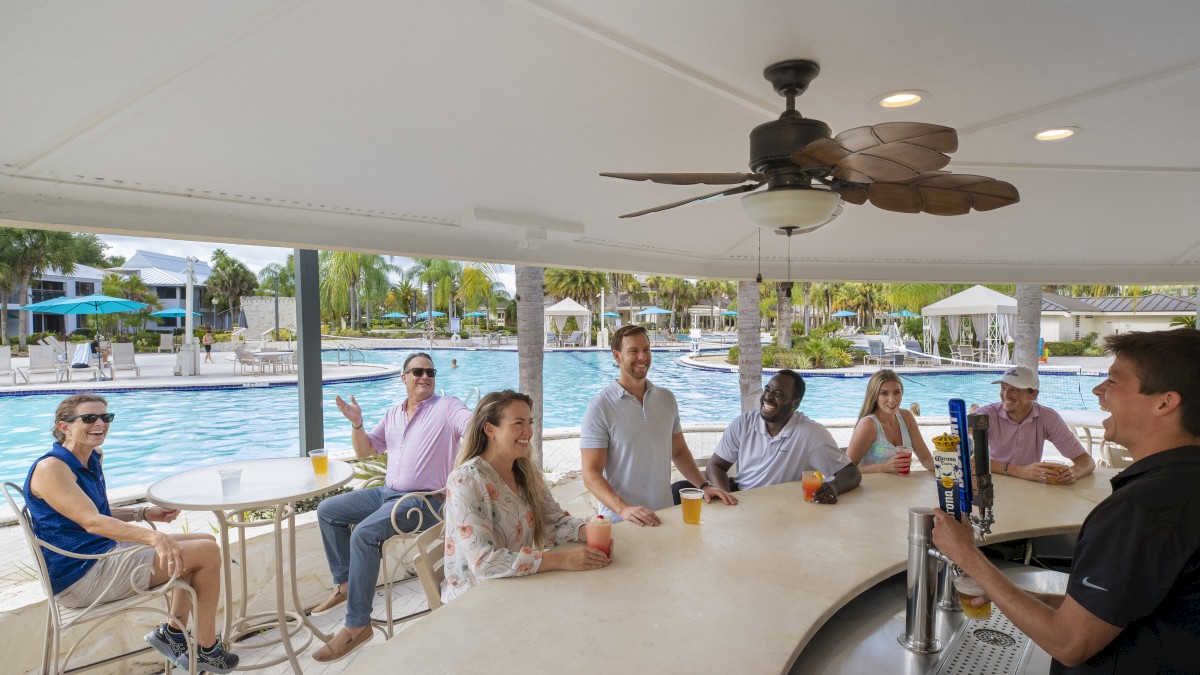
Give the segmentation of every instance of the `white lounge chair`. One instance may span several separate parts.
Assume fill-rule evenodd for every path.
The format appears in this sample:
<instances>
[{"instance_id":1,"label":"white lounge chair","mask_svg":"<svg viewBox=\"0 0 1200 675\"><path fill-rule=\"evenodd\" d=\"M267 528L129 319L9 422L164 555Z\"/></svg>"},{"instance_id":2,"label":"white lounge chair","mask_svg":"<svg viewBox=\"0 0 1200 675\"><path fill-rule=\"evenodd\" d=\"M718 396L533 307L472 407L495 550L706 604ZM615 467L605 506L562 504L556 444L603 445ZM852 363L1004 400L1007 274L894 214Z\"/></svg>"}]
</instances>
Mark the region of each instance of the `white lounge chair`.
<instances>
[{"instance_id":1,"label":"white lounge chair","mask_svg":"<svg viewBox=\"0 0 1200 675\"><path fill-rule=\"evenodd\" d=\"M11 360L11 349L6 346L0 346L0 378L6 377L11 377L14 387L17 383L17 371L13 368Z\"/></svg>"},{"instance_id":2,"label":"white lounge chair","mask_svg":"<svg viewBox=\"0 0 1200 675\"><path fill-rule=\"evenodd\" d=\"M114 343L111 349L110 364L112 369L129 370L133 370L136 377L140 377L140 368L135 359L134 343Z\"/></svg>"},{"instance_id":3,"label":"white lounge chair","mask_svg":"<svg viewBox=\"0 0 1200 675\"><path fill-rule=\"evenodd\" d=\"M71 372L66 362L58 360L58 355L53 347L42 345L28 345L30 363L27 367L18 369L26 383L31 383L30 376L40 374L54 374L56 382L60 382L64 379L71 382Z\"/></svg>"},{"instance_id":4,"label":"white lounge chair","mask_svg":"<svg viewBox=\"0 0 1200 675\"><path fill-rule=\"evenodd\" d=\"M562 346L582 346L582 331L574 331L569 337L562 341Z\"/></svg>"},{"instance_id":5,"label":"white lounge chair","mask_svg":"<svg viewBox=\"0 0 1200 675\"><path fill-rule=\"evenodd\" d=\"M161 354L164 350L170 353L175 352L174 337L170 334L165 333L160 335L160 342L156 352Z\"/></svg>"}]
</instances>

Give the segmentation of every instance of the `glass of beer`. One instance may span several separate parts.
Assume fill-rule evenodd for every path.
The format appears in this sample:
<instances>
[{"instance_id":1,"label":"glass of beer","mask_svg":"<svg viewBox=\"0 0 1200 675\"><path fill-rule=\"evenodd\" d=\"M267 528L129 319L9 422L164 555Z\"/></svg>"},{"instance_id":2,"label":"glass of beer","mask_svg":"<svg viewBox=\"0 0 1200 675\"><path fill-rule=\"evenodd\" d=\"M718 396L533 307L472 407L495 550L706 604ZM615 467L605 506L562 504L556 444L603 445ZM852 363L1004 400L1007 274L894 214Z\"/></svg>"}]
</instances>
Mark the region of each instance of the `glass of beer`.
<instances>
[{"instance_id":1,"label":"glass of beer","mask_svg":"<svg viewBox=\"0 0 1200 675\"><path fill-rule=\"evenodd\" d=\"M965 575L960 575L953 580L965 616L969 619L977 621L987 620L990 616L992 604L990 601L977 607L970 603L975 599L985 595L984 590L975 580Z\"/></svg>"},{"instance_id":2,"label":"glass of beer","mask_svg":"<svg viewBox=\"0 0 1200 675\"><path fill-rule=\"evenodd\" d=\"M1053 468L1047 469L1046 484L1059 485L1059 475L1068 469L1068 465L1064 461L1058 460L1046 460L1046 463L1055 465Z\"/></svg>"},{"instance_id":3,"label":"glass of beer","mask_svg":"<svg viewBox=\"0 0 1200 675\"><path fill-rule=\"evenodd\" d=\"M318 475L324 475L328 473L328 459L327 452L322 449L316 449L309 452L309 456L313 467L314 473Z\"/></svg>"},{"instance_id":4,"label":"glass of beer","mask_svg":"<svg viewBox=\"0 0 1200 675\"><path fill-rule=\"evenodd\" d=\"M704 493L702 489L692 488L685 488L680 491L683 519L684 523L691 524L700 524L701 518L702 505L704 501Z\"/></svg>"},{"instance_id":5,"label":"glass of beer","mask_svg":"<svg viewBox=\"0 0 1200 675\"><path fill-rule=\"evenodd\" d=\"M612 520L601 515L590 517L586 525L586 532L587 546L602 551L607 555L611 555L611 532Z\"/></svg>"},{"instance_id":6,"label":"glass of beer","mask_svg":"<svg viewBox=\"0 0 1200 675\"><path fill-rule=\"evenodd\" d=\"M823 481L823 475L818 471L804 471L802 475L802 487L804 495L804 500L808 502L813 502L815 498L815 494L820 487Z\"/></svg>"}]
</instances>

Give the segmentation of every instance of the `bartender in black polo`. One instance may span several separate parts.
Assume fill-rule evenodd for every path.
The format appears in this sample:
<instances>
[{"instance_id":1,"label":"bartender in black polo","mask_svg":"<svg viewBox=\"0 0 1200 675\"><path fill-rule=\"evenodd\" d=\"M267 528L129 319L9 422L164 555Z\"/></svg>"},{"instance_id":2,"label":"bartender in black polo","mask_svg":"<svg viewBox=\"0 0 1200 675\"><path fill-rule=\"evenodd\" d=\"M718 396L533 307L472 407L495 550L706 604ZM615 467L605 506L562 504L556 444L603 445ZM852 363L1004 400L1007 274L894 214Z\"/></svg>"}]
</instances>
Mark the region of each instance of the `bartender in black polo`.
<instances>
[{"instance_id":1,"label":"bartender in black polo","mask_svg":"<svg viewBox=\"0 0 1200 675\"><path fill-rule=\"evenodd\" d=\"M1116 357L1105 380L1093 390L1110 416L1104 421L1105 439L1128 448L1135 462L1111 480L1114 492L1096 507L1082 525L1065 597L1027 593L1013 585L975 547L971 529L937 510L933 535L934 544L979 583L1008 619L1053 657L1052 673L1200 673L1200 332L1190 329L1126 334L1106 338L1107 350Z\"/></svg>"}]
</instances>

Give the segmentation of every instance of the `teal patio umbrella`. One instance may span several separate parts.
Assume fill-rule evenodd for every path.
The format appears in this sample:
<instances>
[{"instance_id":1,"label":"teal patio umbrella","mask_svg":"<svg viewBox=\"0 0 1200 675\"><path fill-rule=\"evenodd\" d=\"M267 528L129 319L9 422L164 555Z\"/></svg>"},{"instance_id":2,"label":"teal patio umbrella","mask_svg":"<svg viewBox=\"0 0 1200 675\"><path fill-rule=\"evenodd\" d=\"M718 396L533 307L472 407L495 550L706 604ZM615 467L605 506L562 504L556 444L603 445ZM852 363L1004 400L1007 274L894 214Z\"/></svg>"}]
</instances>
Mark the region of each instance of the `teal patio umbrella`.
<instances>
[{"instance_id":1,"label":"teal patio umbrella","mask_svg":"<svg viewBox=\"0 0 1200 675\"><path fill-rule=\"evenodd\" d=\"M393 311L383 315L379 318L388 319L394 319L409 318L408 315L400 312Z\"/></svg>"},{"instance_id":2,"label":"teal patio umbrella","mask_svg":"<svg viewBox=\"0 0 1200 675\"><path fill-rule=\"evenodd\" d=\"M852 317L857 316L856 312L845 310L841 310L832 314L831 313L831 317L840 318Z\"/></svg>"},{"instance_id":3,"label":"teal patio umbrella","mask_svg":"<svg viewBox=\"0 0 1200 675\"><path fill-rule=\"evenodd\" d=\"M430 318L429 312L425 311L427 312L422 312L414 316L414 318L419 319L426 319ZM442 312L434 310L432 314L434 318L447 316Z\"/></svg>"},{"instance_id":4,"label":"teal patio umbrella","mask_svg":"<svg viewBox=\"0 0 1200 675\"><path fill-rule=\"evenodd\" d=\"M172 308L148 314L152 317L165 318L183 318L187 316L188 312L182 308ZM191 312L192 316L198 317L202 316L199 312Z\"/></svg>"},{"instance_id":5,"label":"teal patio umbrella","mask_svg":"<svg viewBox=\"0 0 1200 675\"><path fill-rule=\"evenodd\" d=\"M919 315L908 310L901 310L901 311L888 314L887 316L897 318L914 318L919 316Z\"/></svg>"},{"instance_id":6,"label":"teal patio umbrella","mask_svg":"<svg viewBox=\"0 0 1200 675\"><path fill-rule=\"evenodd\" d=\"M23 310L62 315L104 314L131 312L137 312L149 306L147 304L123 298L119 298L98 294L70 298L65 297L20 308Z\"/></svg>"}]
</instances>

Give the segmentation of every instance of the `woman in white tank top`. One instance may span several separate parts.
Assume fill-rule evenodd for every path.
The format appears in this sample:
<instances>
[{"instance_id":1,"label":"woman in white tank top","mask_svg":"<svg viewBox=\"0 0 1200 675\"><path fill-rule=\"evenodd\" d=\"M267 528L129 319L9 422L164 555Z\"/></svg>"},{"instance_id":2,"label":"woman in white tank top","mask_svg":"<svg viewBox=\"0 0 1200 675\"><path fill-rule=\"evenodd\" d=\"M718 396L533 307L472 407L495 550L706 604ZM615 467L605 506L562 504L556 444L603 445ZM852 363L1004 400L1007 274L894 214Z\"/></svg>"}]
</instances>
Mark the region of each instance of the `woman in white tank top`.
<instances>
[{"instance_id":1,"label":"woman in white tank top","mask_svg":"<svg viewBox=\"0 0 1200 675\"><path fill-rule=\"evenodd\" d=\"M933 471L933 460L930 452L911 413L901 407L903 395L903 385L898 375L890 369L881 369L869 380L863 406L847 451L848 457L858 465L862 473L898 473L910 466L911 456L897 456L901 448L908 448L926 469Z\"/></svg>"}]
</instances>

